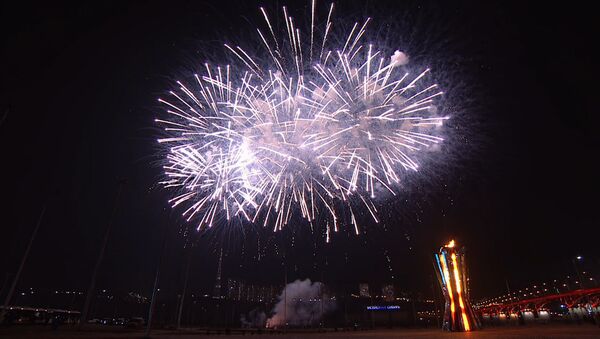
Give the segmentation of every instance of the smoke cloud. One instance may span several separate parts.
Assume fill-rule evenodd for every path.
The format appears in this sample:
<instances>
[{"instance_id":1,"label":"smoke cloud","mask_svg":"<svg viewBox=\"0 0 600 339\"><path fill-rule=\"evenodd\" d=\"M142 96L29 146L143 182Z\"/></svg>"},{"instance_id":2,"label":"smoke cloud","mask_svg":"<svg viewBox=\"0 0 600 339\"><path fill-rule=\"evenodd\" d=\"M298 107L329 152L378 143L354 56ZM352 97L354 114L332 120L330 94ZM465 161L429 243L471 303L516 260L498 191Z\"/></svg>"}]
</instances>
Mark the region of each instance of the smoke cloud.
<instances>
[{"instance_id":1,"label":"smoke cloud","mask_svg":"<svg viewBox=\"0 0 600 339\"><path fill-rule=\"evenodd\" d=\"M408 64L409 62L409 57L405 53L398 50L397 49L391 57L391 63L396 65L403 66Z\"/></svg>"},{"instance_id":2,"label":"smoke cloud","mask_svg":"<svg viewBox=\"0 0 600 339\"><path fill-rule=\"evenodd\" d=\"M260 328L265 327L267 319L266 315L264 312L257 309L254 309L249 312L247 316L242 314L240 320L242 327L253 328Z\"/></svg>"},{"instance_id":3,"label":"smoke cloud","mask_svg":"<svg viewBox=\"0 0 600 339\"><path fill-rule=\"evenodd\" d=\"M323 284L319 282L312 283L310 279L304 280L297 280L291 283L287 284L279 297L279 301L272 310L273 316L266 321L266 326L271 328L283 326L287 323L290 326L311 326L319 323L325 314L335 309L336 305L334 301L322 293Z\"/></svg>"}]
</instances>

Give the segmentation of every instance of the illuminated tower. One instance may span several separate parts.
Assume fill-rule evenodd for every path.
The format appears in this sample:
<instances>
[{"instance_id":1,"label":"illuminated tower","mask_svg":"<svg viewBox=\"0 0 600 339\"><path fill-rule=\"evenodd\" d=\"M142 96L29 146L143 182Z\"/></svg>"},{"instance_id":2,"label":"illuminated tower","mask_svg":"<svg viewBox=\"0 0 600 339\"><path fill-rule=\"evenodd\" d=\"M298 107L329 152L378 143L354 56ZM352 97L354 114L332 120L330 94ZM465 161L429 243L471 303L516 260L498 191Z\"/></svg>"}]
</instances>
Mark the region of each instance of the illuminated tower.
<instances>
[{"instance_id":1,"label":"illuminated tower","mask_svg":"<svg viewBox=\"0 0 600 339\"><path fill-rule=\"evenodd\" d=\"M480 327L478 319L475 316L469 301L468 279L465 258L465 252L464 248L458 248L454 240L453 240L439 249L439 253L435 255L435 259L437 268L436 272L445 300L445 308L442 329L450 331L471 331Z\"/></svg>"}]
</instances>

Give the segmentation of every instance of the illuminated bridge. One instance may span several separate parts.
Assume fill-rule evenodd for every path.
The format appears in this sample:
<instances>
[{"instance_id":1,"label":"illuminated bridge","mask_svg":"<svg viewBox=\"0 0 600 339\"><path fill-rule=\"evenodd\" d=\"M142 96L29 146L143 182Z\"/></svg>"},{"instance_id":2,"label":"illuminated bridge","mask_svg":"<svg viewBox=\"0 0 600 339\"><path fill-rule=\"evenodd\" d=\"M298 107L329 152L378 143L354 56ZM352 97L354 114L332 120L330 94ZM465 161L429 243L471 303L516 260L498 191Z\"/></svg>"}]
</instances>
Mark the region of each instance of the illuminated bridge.
<instances>
[{"instance_id":1,"label":"illuminated bridge","mask_svg":"<svg viewBox=\"0 0 600 339\"><path fill-rule=\"evenodd\" d=\"M553 319L564 319L575 320L592 319L598 316L600 312L600 287L595 287L548 294L540 293L540 290L548 292L548 288L529 291L529 289L519 297L516 292L497 300L493 299L489 301L477 304L474 308L476 312L484 322L543 322Z\"/></svg>"}]
</instances>

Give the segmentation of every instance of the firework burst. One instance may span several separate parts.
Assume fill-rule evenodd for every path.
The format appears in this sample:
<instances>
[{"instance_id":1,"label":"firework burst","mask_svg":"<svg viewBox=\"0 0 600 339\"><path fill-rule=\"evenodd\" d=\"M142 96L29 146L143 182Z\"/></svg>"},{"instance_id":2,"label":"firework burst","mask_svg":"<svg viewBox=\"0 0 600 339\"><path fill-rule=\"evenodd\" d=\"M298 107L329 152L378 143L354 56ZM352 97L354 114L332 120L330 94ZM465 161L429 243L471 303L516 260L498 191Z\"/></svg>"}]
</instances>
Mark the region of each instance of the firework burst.
<instances>
[{"instance_id":1,"label":"firework burst","mask_svg":"<svg viewBox=\"0 0 600 339\"><path fill-rule=\"evenodd\" d=\"M264 47L261 52L250 53L238 46L223 45L236 58L237 64L218 67L208 65L188 83L177 82L179 89L171 92L169 99L158 99L167 109L166 119L156 119L167 135L159 140L166 154L162 185L173 190L172 206L184 205L183 215L199 229L212 226L219 219L240 218L279 230L297 213L312 223L321 214L329 215L325 228L328 240L331 231L338 231L341 205L347 211L352 228L359 234L355 208L366 208L374 221L378 221L376 205L371 201L381 192L395 194L405 171L418 171L421 155L442 141L440 130L447 117L438 115L437 103L442 93L436 84L427 83L429 69L412 75L407 71L408 56L401 51L387 52L363 41L370 18L361 24L356 22L345 39L331 39L335 27L332 20L333 4L329 7L326 21L320 24L315 23L315 2L311 6L309 32L303 33L283 6L284 26L280 31L275 29L265 9L259 8L266 24L257 34Z\"/></svg>"}]
</instances>

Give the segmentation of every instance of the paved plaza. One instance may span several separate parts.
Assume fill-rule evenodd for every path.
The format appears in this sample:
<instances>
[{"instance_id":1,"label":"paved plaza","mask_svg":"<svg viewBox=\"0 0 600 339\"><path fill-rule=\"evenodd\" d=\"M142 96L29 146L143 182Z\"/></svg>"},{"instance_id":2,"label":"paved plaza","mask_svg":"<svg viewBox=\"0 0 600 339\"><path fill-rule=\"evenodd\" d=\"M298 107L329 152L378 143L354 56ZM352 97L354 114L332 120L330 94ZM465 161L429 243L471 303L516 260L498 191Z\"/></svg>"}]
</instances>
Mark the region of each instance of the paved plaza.
<instances>
[{"instance_id":1,"label":"paved plaza","mask_svg":"<svg viewBox=\"0 0 600 339\"><path fill-rule=\"evenodd\" d=\"M382 330L348 331L311 332L265 333L237 332L233 334L217 333L213 330L208 333L204 330L182 330L178 331L160 330L153 331L151 337L162 339L215 338L225 339L230 338L243 338L248 337L257 339L276 338L288 338L292 339L311 338L349 338L353 339L390 338L422 339L427 338L485 338L489 339L502 338L600 338L600 327L589 325L545 325L541 326L505 327L489 328L474 332L466 333L449 333L434 329L390 329ZM55 330L45 327L18 327L0 329L0 338L108 338L112 339L121 338L144 338L144 331L132 330L101 328L96 330L90 329L80 331L70 328Z\"/></svg>"}]
</instances>

